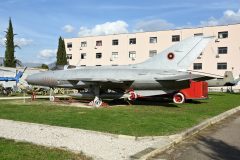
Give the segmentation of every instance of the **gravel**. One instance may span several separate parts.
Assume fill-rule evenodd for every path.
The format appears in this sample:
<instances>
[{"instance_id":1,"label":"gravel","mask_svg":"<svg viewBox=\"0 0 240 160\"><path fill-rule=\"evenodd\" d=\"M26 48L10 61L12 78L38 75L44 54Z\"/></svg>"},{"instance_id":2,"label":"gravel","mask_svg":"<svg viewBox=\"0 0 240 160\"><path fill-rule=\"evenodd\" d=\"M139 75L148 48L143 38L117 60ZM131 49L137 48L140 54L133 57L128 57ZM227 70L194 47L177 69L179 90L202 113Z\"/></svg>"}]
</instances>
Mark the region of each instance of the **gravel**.
<instances>
[{"instance_id":1,"label":"gravel","mask_svg":"<svg viewBox=\"0 0 240 160\"><path fill-rule=\"evenodd\" d=\"M82 152L91 157L95 159L113 160L128 159L133 155L145 149L155 145L167 138L168 137L159 137L154 139L150 137L146 138L135 139L135 137L127 136L121 136L110 134L98 132L79 129L70 128L54 126L22 122L7 120L0 119L0 137L22 141L30 142L35 144L52 147L62 148L76 152Z\"/></svg>"}]
</instances>

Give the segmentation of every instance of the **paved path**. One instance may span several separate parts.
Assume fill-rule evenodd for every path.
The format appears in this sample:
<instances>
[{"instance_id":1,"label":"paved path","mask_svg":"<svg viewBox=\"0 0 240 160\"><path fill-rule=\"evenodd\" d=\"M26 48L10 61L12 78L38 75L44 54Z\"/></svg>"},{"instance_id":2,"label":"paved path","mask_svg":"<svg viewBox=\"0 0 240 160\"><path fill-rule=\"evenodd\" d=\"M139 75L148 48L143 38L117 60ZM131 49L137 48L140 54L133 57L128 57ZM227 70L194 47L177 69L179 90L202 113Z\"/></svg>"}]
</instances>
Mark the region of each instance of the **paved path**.
<instances>
[{"instance_id":1,"label":"paved path","mask_svg":"<svg viewBox=\"0 0 240 160\"><path fill-rule=\"evenodd\" d=\"M157 143L164 143L165 137L159 137L154 140L150 138L146 138L138 140L136 140L132 137L124 137L108 134L104 134L97 132L70 128L60 127L45 125L30 123L20 122L9 120L4 120L0 119L0 137L17 140L30 142L41 145L55 147L65 148L77 152L81 151L87 155L92 157L95 159L114 160L129 159L130 156L136 154L136 153L152 146Z\"/></svg>"},{"instance_id":2,"label":"paved path","mask_svg":"<svg viewBox=\"0 0 240 160\"><path fill-rule=\"evenodd\" d=\"M195 159L200 160L208 160L212 159L225 160L240 160L240 112L239 112L209 128L202 131L197 135L181 143L175 147L165 152L165 153L152 159L157 159L178 160L191 160Z\"/></svg>"}]
</instances>

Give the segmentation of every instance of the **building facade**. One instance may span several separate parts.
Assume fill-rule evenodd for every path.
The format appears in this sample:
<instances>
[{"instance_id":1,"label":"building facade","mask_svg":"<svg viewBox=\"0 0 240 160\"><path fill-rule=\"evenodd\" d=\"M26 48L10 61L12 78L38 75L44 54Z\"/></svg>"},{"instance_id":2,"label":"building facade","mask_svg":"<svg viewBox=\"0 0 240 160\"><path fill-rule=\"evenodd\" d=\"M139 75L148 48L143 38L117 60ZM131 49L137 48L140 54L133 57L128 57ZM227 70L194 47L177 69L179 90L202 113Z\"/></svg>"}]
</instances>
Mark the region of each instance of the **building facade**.
<instances>
[{"instance_id":1,"label":"building facade","mask_svg":"<svg viewBox=\"0 0 240 160\"><path fill-rule=\"evenodd\" d=\"M235 24L233 25L217 26L194 28L181 29L150 32L144 32L124 34L97 36L92 36L76 38L69 38L65 39L65 42L68 60L70 65L84 66L123 65L133 64L142 62L149 58L153 57L157 54L159 54L165 49L182 40L191 36L198 36L202 35L207 36L215 36L215 38L204 50L190 67L189 69L201 72L205 72L219 75L223 75L225 71L233 71L234 76L238 77L240 73L240 24Z\"/></svg>"}]
</instances>

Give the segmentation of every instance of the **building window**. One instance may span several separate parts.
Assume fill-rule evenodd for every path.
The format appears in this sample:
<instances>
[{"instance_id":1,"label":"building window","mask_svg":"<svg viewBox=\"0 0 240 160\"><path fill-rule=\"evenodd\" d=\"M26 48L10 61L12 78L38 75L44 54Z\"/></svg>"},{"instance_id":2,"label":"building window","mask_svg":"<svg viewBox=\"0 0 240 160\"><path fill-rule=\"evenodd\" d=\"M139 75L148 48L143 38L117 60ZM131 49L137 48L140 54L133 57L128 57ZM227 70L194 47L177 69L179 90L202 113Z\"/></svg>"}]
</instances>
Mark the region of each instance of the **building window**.
<instances>
[{"instance_id":1,"label":"building window","mask_svg":"<svg viewBox=\"0 0 240 160\"><path fill-rule=\"evenodd\" d=\"M118 58L118 52L112 52L111 60L114 60Z\"/></svg>"},{"instance_id":2,"label":"building window","mask_svg":"<svg viewBox=\"0 0 240 160\"><path fill-rule=\"evenodd\" d=\"M173 35L172 38L172 42L176 42L180 41L180 35Z\"/></svg>"},{"instance_id":3,"label":"building window","mask_svg":"<svg viewBox=\"0 0 240 160\"><path fill-rule=\"evenodd\" d=\"M133 60L137 59L136 58L136 51L130 51L129 54L129 58Z\"/></svg>"},{"instance_id":4,"label":"building window","mask_svg":"<svg viewBox=\"0 0 240 160\"><path fill-rule=\"evenodd\" d=\"M81 41L81 47L87 47L87 41L83 41L82 43Z\"/></svg>"},{"instance_id":5,"label":"building window","mask_svg":"<svg viewBox=\"0 0 240 160\"><path fill-rule=\"evenodd\" d=\"M118 45L119 43L117 39L113 40L112 41L112 45Z\"/></svg>"},{"instance_id":6,"label":"building window","mask_svg":"<svg viewBox=\"0 0 240 160\"><path fill-rule=\"evenodd\" d=\"M102 41L100 40L98 41L96 41L96 46L102 46Z\"/></svg>"},{"instance_id":7,"label":"building window","mask_svg":"<svg viewBox=\"0 0 240 160\"><path fill-rule=\"evenodd\" d=\"M220 70L226 70L227 68L227 63L217 63L217 69Z\"/></svg>"},{"instance_id":8,"label":"building window","mask_svg":"<svg viewBox=\"0 0 240 160\"><path fill-rule=\"evenodd\" d=\"M81 53L81 59L86 59L86 53Z\"/></svg>"},{"instance_id":9,"label":"building window","mask_svg":"<svg viewBox=\"0 0 240 160\"><path fill-rule=\"evenodd\" d=\"M228 47L218 47L218 54L227 54L228 50Z\"/></svg>"},{"instance_id":10,"label":"building window","mask_svg":"<svg viewBox=\"0 0 240 160\"><path fill-rule=\"evenodd\" d=\"M67 55L67 59L72 59L72 54L67 54L66 57Z\"/></svg>"},{"instance_id":11,"label":"building window","mask_svg":"<svg viewBox=\"0 0 240 160\"><path fill-rule=\"evenodd\" d=\"M96 53L96 59L101 59L102 57L102 53Z\"/></svg>"},{"instance_id":12,"label":"building window","mask_svg":"<svg viewBox=\"0 0 240 160\"><path fill-rule=\"evenodd\" d=\"M157 50L150 50L149 53L149 57L155 57L153 56L157 55Z\"/></svg>"},{"instance_id":13,"label":"building window","mask_svg":"<svg viewBox=\"0 0 240 160\"><path fill-rule=\"evenodd\" d=\"M194 36L203 36L203 33L195 33Z\"/></svg>"},{"instance_id":14,"label":"building window","mask_svg":"<svg viewBox=\"0 0 240 160\"><path fill-rule=\"evenodd\" d=\"M129 40L129 44L132 45L132 44L136 44L136 38L130 38Z\"/></svg>"},{"instance_id":15,"label":"building window","mask_svg":"<svg viewBox=\"0 0 240 160\"><path fill-rule=\"evenodd\" d=\"M193 65L193 69L196 70L202 70L202 63L194 63Z\"/></svg>"},{"instance_id":16,"label":"building window","mask_svg":"<svg viewBox=\"0 0 240 160\"><path fill-rule=\"evenodd\" d=\"M150 37L149 42L150 43L157 43L157 37Z\"/></svg>"},{"instance_id":17,"label":"building window","mask_svg":"<svg viewBox=\"0 0 240 160\"><path fill-rule=\"evenodd\" d=\"M67 48L72 48L72 43L70 42L71 43L67 43Z\"/></svg>"},{"instance_id":18,"label":"building window","mask_svg":"<svg viewBox=\"0 0 240 160\"><path fill-rule=\"evenodd\" d=\"M225 32L218 32L218 37L219 39L228 38L228 31L223 31Z\"/></svg>"}]
</instances>

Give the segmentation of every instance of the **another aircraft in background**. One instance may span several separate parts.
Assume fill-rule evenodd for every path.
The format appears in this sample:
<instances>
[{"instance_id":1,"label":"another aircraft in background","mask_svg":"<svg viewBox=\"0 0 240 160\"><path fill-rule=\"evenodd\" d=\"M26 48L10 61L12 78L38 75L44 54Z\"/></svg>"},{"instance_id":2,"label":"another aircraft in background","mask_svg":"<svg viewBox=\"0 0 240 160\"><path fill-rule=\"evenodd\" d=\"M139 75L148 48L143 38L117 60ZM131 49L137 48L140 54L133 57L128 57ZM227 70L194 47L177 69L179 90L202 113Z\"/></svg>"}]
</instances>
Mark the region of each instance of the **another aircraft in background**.
<instances>
[{"instance_id":1,"label":"another aircraft in background","mask_svg":"<svg viewBox=\"0 0 240 160\"><path fill-rule=\"evenodd\" d=\"M75 97L87 99L93 99L93 105L99 107L102 103L102 99L117 99L121 98L133 100L141 96L150 96L166 94L172 94L177 93L179 90L190 87L190 80L199 81L211 79L214 77L210 76L207 76L199 74L194 74L191 72L187 71L188 68L204 49L207 45L214 37L209 37L197 36L185 39L142 63L125 66L112 66L90 67L86 67L73 69L50 71L34 74L27 77L26 81L30 84L44 86L48 86L52 88L58 87L63 88L71 88L78 89L79 93L71 95ZM85 90L85 92L79 92L81 90Z\"/></svg>"},{"instance_id":2,"label":"another aircraft in background","mask_svg":"<svg viewBox=\"0 0 240 160\"><path fill-rule=\"evenodd\" d=\"M207 81L209 87L213 87L228 86L233 86L238 85L236 84L240 81L240 77L236 79L234 79L233 74L231 71L226 71L223 78L214 79L210 80Z\"/></svg>"},{"instance_id":3,"label":"another aircraft in background","mask_svg":"<svg viewBox=\"0 0 240 160\"><path fill-rule=\"evenodd\" d=\"M24 73L27 68L27 67L22 71L15 71L17 72L15 77L0 77L0 81L6 81L4 82L12 81L16 81L14 82L19 83L20 78L22 77Z\"/></svg>"}]
</instances>

